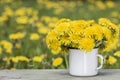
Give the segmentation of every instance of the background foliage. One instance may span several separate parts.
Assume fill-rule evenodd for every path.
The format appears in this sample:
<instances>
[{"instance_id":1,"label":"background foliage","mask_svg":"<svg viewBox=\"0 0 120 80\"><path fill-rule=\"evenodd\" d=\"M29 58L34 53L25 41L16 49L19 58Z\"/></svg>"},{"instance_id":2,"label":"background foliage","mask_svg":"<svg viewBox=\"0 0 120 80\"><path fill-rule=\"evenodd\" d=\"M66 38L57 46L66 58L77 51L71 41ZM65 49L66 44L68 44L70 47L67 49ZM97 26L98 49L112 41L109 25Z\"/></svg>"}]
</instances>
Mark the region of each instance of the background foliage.
<instances>
[{"instance_id":1,"label":"background foliage","mask_svg":"<svg viewBox=\"0 0 120 80\"><path fill-rule=\"evenodd\" d=\"M51 52L47 47L45 42L45 38L48 32L52 29L53 29L55 24L59 19L64 18L68 18L73 20L80 19L89 20L93 19L97 21L98 19L102 17L110 19L111 21L119 26L120 24L120 14L119 16L120 10L120 1L118 0L0 0L0 69L30 69L34 68L38 69L39 68L43 69L48 68L68 68L68 54L60 54L56 55ZM105 59L104 69L105 68L120 68L120 44L119 42L117 46L116 44L116 49L112 50L108 52L100 53L104 55Z\"/></svg>"}]
</instances>

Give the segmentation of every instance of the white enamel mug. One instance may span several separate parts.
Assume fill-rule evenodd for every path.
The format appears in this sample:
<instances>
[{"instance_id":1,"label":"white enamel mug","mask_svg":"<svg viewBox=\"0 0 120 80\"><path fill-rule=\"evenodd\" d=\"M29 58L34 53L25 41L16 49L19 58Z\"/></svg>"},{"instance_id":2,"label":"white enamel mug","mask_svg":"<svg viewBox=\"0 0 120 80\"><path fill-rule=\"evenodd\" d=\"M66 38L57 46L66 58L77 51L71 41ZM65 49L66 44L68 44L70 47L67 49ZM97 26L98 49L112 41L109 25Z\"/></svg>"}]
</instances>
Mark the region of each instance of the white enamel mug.
<instances>
[{"instance_id":1,"label":"white enamel mug","mask_svg":"<svg viewBox=\"0 0 120 80\"><path fill-rule=\"evenodd\" d=\"M90 76L97 75L98 74L98 70L102 68L104 61L103 63L104 59L103 56L98 54L98 49L94 49L90 52L85 53L82 51L78 49L70 49L69 60L69 72L71 75L78 76ZM101 60L101 63L99 67L98 66L98 56Z\"/></svg>"}]
</instances>

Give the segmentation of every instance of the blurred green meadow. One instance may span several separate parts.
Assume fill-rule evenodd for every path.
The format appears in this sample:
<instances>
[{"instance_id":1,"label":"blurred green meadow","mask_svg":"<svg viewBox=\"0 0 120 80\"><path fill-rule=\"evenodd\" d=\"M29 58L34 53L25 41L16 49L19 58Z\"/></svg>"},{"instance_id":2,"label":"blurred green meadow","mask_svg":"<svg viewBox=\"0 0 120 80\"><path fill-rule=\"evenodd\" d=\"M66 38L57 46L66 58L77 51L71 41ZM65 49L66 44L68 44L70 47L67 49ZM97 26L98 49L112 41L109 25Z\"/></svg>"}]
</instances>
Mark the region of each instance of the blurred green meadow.
<instances>
[{"instance_id":1,"label":"blurred green meadow","mask_svg":"<svg viewBox=\"0 0 120 80\"><path fill-rule=\"evenodd\" d=\"M74 20L82 19L85 20L94 20L96 21L96 23L99 18L108 18L120 28L120 1L118 0L0 0L0 69L12 69L10 70L19 69L56 69L60 68L61 69L68 68L68 55L70 54L53 54L47 47L45 40L45 38L48 32L53 29L58 20L62 18L66 18ZM100 54L104 55L105 60L104 67L105 68L120 68L120 42L119 42L114 49L108 52L103 52Z\"/></svg>"}]
</instances>

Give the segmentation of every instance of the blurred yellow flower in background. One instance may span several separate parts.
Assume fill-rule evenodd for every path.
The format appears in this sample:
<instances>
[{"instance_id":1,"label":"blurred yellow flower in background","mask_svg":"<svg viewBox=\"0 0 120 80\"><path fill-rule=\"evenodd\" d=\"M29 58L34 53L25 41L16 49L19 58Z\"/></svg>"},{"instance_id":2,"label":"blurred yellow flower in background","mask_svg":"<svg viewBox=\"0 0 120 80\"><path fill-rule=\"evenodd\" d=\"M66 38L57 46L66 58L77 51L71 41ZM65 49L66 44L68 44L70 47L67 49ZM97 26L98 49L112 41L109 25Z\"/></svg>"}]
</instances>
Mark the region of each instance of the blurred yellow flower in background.
<instances>
[{"instance_id":1,"label":"blurred yellow flower in background","mask_svg":"<svg viewBox=\"0 0 120 80\"><path fill-rule=\"evenodd\" d=\"M12 43L9 42L5 40L2 40L0 43L1 47L2 45L5 50L5 52L11 54L12 53L12 49L13 47Z\"/></svg>"},{"instance_id":2,"label":"blurred yellow flower in background","mask_svg":"<svg viewBox=\"0 0 120 80\"><path fill-rule=\"evenodd\" d=\"M36 22L35 26L38 28L41 28L43 25L44 24L40 22Z\"/></svg>"},{"instance_id":3,"label":"blurred yellow flower in background","mask_svg":"<svg viewBox=\"0 0 120 80\"><path fill-rule=\"evenodd\" d=\"M15 15L18 16L24 16L26 13L26 9L23 7L19 8L19 9L15 11Z\"/></svg>"},{"instance_id":4,"label":"blurred yellow flower in background","mask_svg":"<svg viewBox=\"0 0 120 80\"><path fill-rule=\"evenodd\" d=\"M36 40L40 39L40 35L37 33L31 33L30 36L30 40Z\"/></svg>"},{"instance_id":5,"label":"blurred yellow flower in background","mask_svg":"<svg viewBox=\"0 0 120 80\"><path fill-rule=\"evenodd\" d=\"M9 69L12 70L16 70L16 68L12 67L14 68Z\"/></svg>"},{"instance_id":6,"label":"blurred yellow flower in background","mask_svg":"<svg viewBox=\"0 0 120 80\"><path fill-rule=\"evenodd\" d=\"M52 20L51 19L49 16L42 16L41 21L48 23Z\"/></svg>"},{"instance_id":7,"label":"blurred yellow flower in background","mask_svg":"<svg viewBox=\"0 0 120 80\"><path fill-rule=\"evenodd\" d=\"M113 11L112 13L111 11L111 16L114 17L115 17L119 16L119 12L117 11Z\"/></svg>"},{"instance_id":8,"label":"blurred yellow flower in background","mask_svg":"<svg viewBox=\"0 0 120 80\"><path fill-rule=\"evenodd\" d=\"M29 62L29 59L27 57L23 56L17 56L13 57L9 57L9 62L11 59L12 62L17 63L21 61L22 62Z\"/></svg>"},{"instance_id":9,"label":"blurred yellow flower in background","mask_svg":"<svg viewBox=\"0 0 120 80\"><path fill-rule=\"evenodd\" d=\"M16 56L16 58L20 61L29 62L29 59L27 57L23 56Z\"/></svg>"},{"instance_id":10,"label":"blurred yellow flower in background","mask_svg":"<svg viewBox=\"0 0 120 80\"><path fill-rule=\"evenodd\" d=\"M8 17L6 15L2 15L1 17L0 15L0 22L4 22L8 20Z\"/></svg>"},{"instance_id":11,"label":"blurred yellow flower in background","mask_svg":"<svg viewBox=\"0 0 120 80\"><path fill-rule=\"evenodd\" d=\"M64 9L61 7L59 7L54 10L54 14L58 15L63 12Z\"/></svg>"},{"instance_id":12,"label":"blurred yellow flower in background","mask_svg":"<svg viewBox=\"0 0 120 80\"><path fill-rule=\"evenodd\" d=\"M14 13L12 9L10 7L6 6L5 9L4 15L11 17Z\"/></svg>"},{"instance_id":13,"label":"blurred yellow flower in background","mask_svg":"<svg viewBox=\"0 0 120 80\"><path fill-rule=\"evenodd\" d=\"M41 62L44 58L46 56L43 55L39 55L41 56L34 56L32 60L35 62Z\"/></svg>"},{"instance_id":14,"label":"blurred yellow flower in background","mask_svg":"<svg viewBox=\"0 0 120 80\"><path fill-rule=\"evenodd\" d=\"M19 39L21 39L25 37L25 33L23 32L19 32L15 33L11 34L10 33L9 38L14 40Z\"/></svg>"},{"instance_id":15,"label":"blurred yellow flower in background","mask_svg":"<svg viewBox=\"0 0 120 80\"><path fill-rule=\"evenodd\" d=\"M114 56L120 57L120 51L118 51L114 53Z\"/></svg>"},{"instance_id":16,"label":"blurred yellow flower in background","mask_svg":"<svg viewBox=\"0 0 120 80\"><path fill-rule=\"evenodd\" d=\"M19 61L17 57L10 57L9 60L10 62L10 60L14 63L18 63L18 61Z\"/></svg>"},{"instance_id":17,"label":"blurred yellow flower in background","mask_svg":"<svg viewBox=\"0 0 120 80\"><path fill-rule=\"evenodd\" d=\"M10 3L11 3L15 0L1 0L1 2Z\"/></svg>"},{"instance_id":18,"label":"blurred yellow flower in background","mask_svg":"<svg viewBox=\"0 0 120 80\"><path fill-rule=\"evenodd\" d=\"M49 30L47 27L40 27L38 30L39 33L42 34L46 34L50 31Z\"/></svg>"},{"instance_id":19,"label":"blurred yellow flower in background","mask_svg":"<svg viewBox=\"0 0 120 80\"><path fill-rule=\"evenodd\" d=\"M108 8L113 8L115 5L116 4L112 1L106 1L106 4Z\"/></svg>"},{"instance_id":20,"label":"blurred yellow flower in background","mask_svg":"<svg viewBox=\"0 0 120 80\"><path fill-rule=\"evenodd\" d=\"M114 57L112 56L109 56L108 61L109 64L112 65L116 63L117 61L118 60Z\"/></svg>"},{"instance_id":21,"label":"blurred yellow flower in background","mask_svg":"<svg viewBox=\"0 0 120 80\"><path fill-rule=\"evenodd\" d=\"M6 53L12 54L10 53L12 53L12 49L10 48L11 49L6 49Z\"/></svg>"},{"instance_id":22,"label":"blurred yellow flower in background","mask_svg":"<svg viewBox=\"0 0 120 80\"><path fill-rule=\"evenodd\" d=\"M106 5L102 2L100 1L96 1L96 7L97 5L98 9L105 10L106 9Z\"/></svg>"},{"instance_id":23,"label":"blurred yellow flower in background","mask_svg":"<svg viewBox=\"0 0 120 80\"><path fill-rule=\"evenodd\" d=\"M59 58L55 58L52 63L53 66L56 67L62 64L63 60L61 57L57 57Z\"/></svg>"},{"instance_id":24,"label":"blurred yellow flower in background","mask_svg":"<svg viewBox=\"0 0 120 80\"><path fill-rule=\"evenodd\" d=\"M28 17L26 16L20 16L22 17L17 17L16 20L17 23L20 24L27 24L28 22Z\"/></svg>"}]
</instances>

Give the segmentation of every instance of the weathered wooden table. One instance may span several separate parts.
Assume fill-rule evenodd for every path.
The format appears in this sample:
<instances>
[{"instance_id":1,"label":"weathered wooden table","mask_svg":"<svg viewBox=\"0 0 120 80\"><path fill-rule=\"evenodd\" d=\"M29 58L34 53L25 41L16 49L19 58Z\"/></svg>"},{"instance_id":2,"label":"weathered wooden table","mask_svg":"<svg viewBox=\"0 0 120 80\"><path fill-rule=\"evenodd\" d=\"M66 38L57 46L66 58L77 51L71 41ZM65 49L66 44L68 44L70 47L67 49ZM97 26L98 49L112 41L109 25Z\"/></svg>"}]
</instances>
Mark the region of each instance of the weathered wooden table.
<instances>
[{"instance_id":1,"label":"weathered wooden table","mask_svg":"<svg viewBox=\"0 0 120 80\"><path fill-rule=\"evenodd\" d=\"M87 77L77 77L69 75L68 70L58 69L54 70L56 69L45 69L35 70L31 69L33 70L0 70L0 80L120 80L120 69L106 69L100 70L98 75L97 76Z\"/></svg>"}]
</instances>

